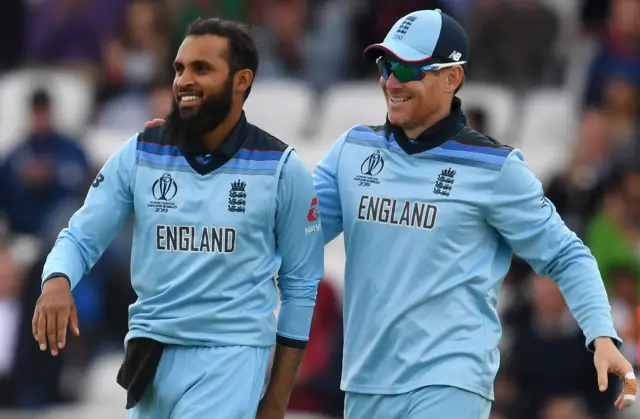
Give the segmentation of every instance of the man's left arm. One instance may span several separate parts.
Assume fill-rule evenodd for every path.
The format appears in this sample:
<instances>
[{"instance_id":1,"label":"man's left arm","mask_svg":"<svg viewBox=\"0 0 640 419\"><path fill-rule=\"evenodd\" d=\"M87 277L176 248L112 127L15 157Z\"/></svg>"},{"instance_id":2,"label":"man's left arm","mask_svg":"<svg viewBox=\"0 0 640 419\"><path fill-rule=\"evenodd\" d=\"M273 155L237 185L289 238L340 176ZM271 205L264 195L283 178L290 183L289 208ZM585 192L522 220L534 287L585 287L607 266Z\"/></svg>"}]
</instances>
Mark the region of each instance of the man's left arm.
<instances>
[{"instance_id":1,"label":"man's left arm","mask_svg":"<svg viewBox=\"0 0 640 419\"><path fill-rule=\"evenodd\" d=\"M282 259L278 282L281 300L281 306L278 319L276 351L270 380L257 417L272 419L283 417L292 392L296 376L308 339L315 304L318 285L323 275L324 263L324 243L319 216L318 203L313 186L311 175L294 152L291 152L281 174L278 187L276 222L277 250Z\"/></svg>"},{"instance_id":2,"label":"man's left arm","mask_svg":"<svg viewBox=\"0 0 640 419\"><path fill-rule=\"evenodd\" d=\"M526 260L539 275L547 275L558 284L570 310L585 334L587 349L596 350L595 360L600 384L606 386L607 370L620 376L632 370L631 366L620 354L618 349L622 343L614 327L608 297L596 262L590 251L576 235L566 226L553 205L544 195L542 185L525 163L520 150L514 150L508 156L495 183L487 213L487 221L496 228L517 255ZM621 365L598 365L602 354L606 354L609 363L618 363ZM626 371L615 371L619 367Z\"/></svg>"}]
</instances>

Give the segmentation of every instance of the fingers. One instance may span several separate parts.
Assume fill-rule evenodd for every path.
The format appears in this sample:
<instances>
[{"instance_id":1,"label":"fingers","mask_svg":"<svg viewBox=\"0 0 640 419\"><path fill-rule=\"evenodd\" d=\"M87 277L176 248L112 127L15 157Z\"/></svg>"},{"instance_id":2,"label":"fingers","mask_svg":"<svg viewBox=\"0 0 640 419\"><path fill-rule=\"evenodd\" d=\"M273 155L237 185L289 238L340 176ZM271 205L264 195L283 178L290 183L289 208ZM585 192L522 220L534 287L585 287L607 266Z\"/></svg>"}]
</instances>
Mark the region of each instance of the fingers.
<instances>
[{"instance_id":1,"label":"fingers","mask_svg":"<svg viewBox=\"0 0 640 419\"><path fill-rule=\"evenodd\" d=\"M599 390L600 392L604 392L607 390L608 386L608 369L606 364L598 364L596 366L598 381Z\"/></svg>"},{"instance_id":2,"label":"fingers","mask_svg":"<svg viewBox=\"0 0 640 419\"><path fill-rule=\"evenodd\" d=\"M614 404L615 408L619 409L620 410L624 410L623 401L623 394L620 394L616 400Z\"/></svg>"},{"instance_id":3,"label":"fingers","mask_svg":"<svg viewBox=\"0 0 640 419\"><path fill-rule=\"evenodd\" d=\"M145 123L145 127L149 128L150 127L154 127L161 126L163 125L165 121L162 119L153 119L152 121L148 121Z\"/></svg>"},{"instance_id":4,"label":"fingers","mask_svg":"<svg viewBox=\"0 0 640 419\"><path fill-rule=\"evenodd\" d=\"M39 345L41 351L45 351L47 348L46 342L47 320L46 313L39 313L37 325L37 332L36 330L37 337L36 339Z\"/></svg>"},{"instance_id":5,"label":"fingers","mask_svg":"<svg viewBox=\"0 0 640 419\"><path fill-rule=\"evenodd\" d=\"M57 313L49 313L48 315L46 329L46 334L50 350L52 355L56 356L58 352L57 341L57 319L60 315Z\"/></svg>"},{"instance_id":6,"label":"fingers","mask_svg":"<svg viewBox=\"0 0 640 419\"><path fill-rule=\"evenodd\" d=\"M38 340L38 328L39 312L37 308L34 310L34 314L32 320L32 335L37 342Z\"/></svg>"},{"instance_id":7,"label":"fingers","mask_svg":"<svg viewBox=\"0 0 640 419\"><path fill-rule=\"evenodd\" d=\"M55 348L60 349L64 348L66 341L66 332L70 315L69 313L59 312L57 316L57 340Z\"/></svg>"},{"instance_id":8,"label":"fingers","mask_svg":"<svg viewBox=\"0 0 640 419\"><path fill-rule=\"evenodd\" d=\"M71 312L69 316L69 324L72 331L76 336L79 336L80 334L78 317L76 309L74 305L71 310Z\"/></svg>"},{"instance_id":9,"label":"fingers","mask_svg":"<svg viewBox=\"0 0 640 419\"><path fill-rule=\"evenodd\" d=\"M637 388L637 381L634 372L629 372L625 374L623 381L623 385L622 404L624 407L628 407L632 405L636 400Z\"/></svg>"},{"instance_id":10,"label":"fingers","mask_svg":"<svg viewBox=\"0 0 640 419\"><path fill-rule=\"evenodd\" d=\"M637 388L637 383L636 378L633 372L628 372L623 376L619 377L623 380L623 392L619 395L614 404L615 408L621 411L623 411L634 404L636 398Z\"/></svg>"},{"instance_id":11,"label":"fingers","mask_svg":"<svg viewBox=\"0 0 640 419\"><path fill-rule=\"evenodd\" d=\"M66 335L67 327L70 326L73 333L79 337L77 310L73 306L71 312L60 311L49 313L36 309L32 320L32 332L34 339L38 342L40 350L43 351L50 349L53 356L57 355L60 349L63 349L66 345Z\"/></svg>"}]
</instances>

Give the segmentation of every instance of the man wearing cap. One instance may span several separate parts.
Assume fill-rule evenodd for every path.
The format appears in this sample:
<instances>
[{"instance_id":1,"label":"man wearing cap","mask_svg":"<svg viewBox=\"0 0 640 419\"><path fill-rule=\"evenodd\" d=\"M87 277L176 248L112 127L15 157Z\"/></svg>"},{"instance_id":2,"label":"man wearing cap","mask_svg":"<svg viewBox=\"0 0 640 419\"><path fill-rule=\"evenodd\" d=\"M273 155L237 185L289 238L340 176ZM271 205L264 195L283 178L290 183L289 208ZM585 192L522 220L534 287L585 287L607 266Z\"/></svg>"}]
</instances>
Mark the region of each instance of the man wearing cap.
<instances>
[{"instance_id":1,"label":"man wearing cap","mask_svg":"<svg viewBox=\"0 0 640 419\"><path fill-rule=\"evenodd\" d=\"M397 418L488 419L494 394L493 382L499 367L500 321L495 307L500 285L509 268L513 252L526 260L539 275L549 275L558 285L586 337L586 347L593 352L601 390L607 388L609 372L624 380L624 391L615 404L621 411L635 400L636 384L630 363L618 352L621 342L613 326L608 300L596 263L587 247L567 228L523 159L522 153L468 127L456 94L462 85L469 52L467 35L461 25L437 9L410 13L395 24L383 42L365 49L365 58L376 62L380 72L380 86L387 104L387 120L380 126L355 126L342 135L315 169L315 184L322 215L322 229L327 243L344 231L346 258L344 305L345 334L342 388L346 393L346 419Z\"/></svg>"}]
</instances>

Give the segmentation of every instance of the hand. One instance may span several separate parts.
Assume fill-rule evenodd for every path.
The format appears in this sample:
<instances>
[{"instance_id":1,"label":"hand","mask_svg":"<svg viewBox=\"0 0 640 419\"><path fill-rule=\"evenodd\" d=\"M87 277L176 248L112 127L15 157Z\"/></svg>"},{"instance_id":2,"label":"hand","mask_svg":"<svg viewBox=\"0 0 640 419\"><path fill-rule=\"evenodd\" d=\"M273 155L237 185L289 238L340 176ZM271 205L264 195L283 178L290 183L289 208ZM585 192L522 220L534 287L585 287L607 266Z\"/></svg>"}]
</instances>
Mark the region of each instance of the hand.
<instances>
[{"instance_id":1,"label":"hand","mask_svg":"<svg viewBox=\"0 0 640 419\"><path fill-rule=\"evenodd\" d=\"M611 373L619 377L623 383L623 392L615 402L615 407L621 411L632 405L635 401L637 390L637 382L631 365L619 351L610 338L606 337L600 337L595 340L594 344L595 348L594 363L597 371L599 390L603 393L608 387L608 374Z\"/></svg>"},{"instance_id":2,"label":"hand","mask_svg":"<svg viewBox=\"0 0 640 419\"><path fill-rule=\"evenodd\" d=\"M41 352L47 350L47 343L53 357L56 356L59 350L63 349L66 343L66 332L68 324L76 336L80 335L76 308L68 280L63 277L54 277L45 282L41 295L37 301L32 322L32 331L34 338L39 344Z\"/></svg>"},{"instance_id":3,"label":"hand","mask_svg":"<svg viewBox=\"0 0 640 419\"><path fill-rule=\"evenodd\" d=\"M156 118L151 121L147 121L145 124L145 127L149 128L154 127L156 127L164 125L165 121L164 119L158 119Z\"/></svg>"},{"instance_id":4,"label":"hand","mask_svg":"<svg viewBox=\"0 0 640 419\"><path fill-rule=\"evenodd\" d=\"M255 419L284 419L286 414L286 408L281 408L275 403L271 403L264 398L260 401Z\"/></svg>"}]
</instances>

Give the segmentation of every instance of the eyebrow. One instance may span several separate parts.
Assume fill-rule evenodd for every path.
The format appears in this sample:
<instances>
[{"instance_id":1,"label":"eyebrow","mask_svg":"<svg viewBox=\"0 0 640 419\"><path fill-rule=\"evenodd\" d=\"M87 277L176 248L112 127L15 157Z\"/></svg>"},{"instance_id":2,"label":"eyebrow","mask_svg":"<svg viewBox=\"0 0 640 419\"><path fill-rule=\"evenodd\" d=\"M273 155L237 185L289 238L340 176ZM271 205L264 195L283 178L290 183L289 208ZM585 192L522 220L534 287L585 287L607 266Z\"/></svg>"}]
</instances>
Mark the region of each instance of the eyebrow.
<instances>
[{"instance_id":1,"label":"eyebrow","mask_svg":"<svg viewBox=\"0 0 640 419\"><path fill-rule=\"evenodd\" d=\"M190 65L205 65L209 66L214 67L214 64L206 60L196 60L192 62L191 61ZM181 67L185 67L184 63L180 61L174 61L173 66L174 68Z\"/></svg>"}]
</instances>

